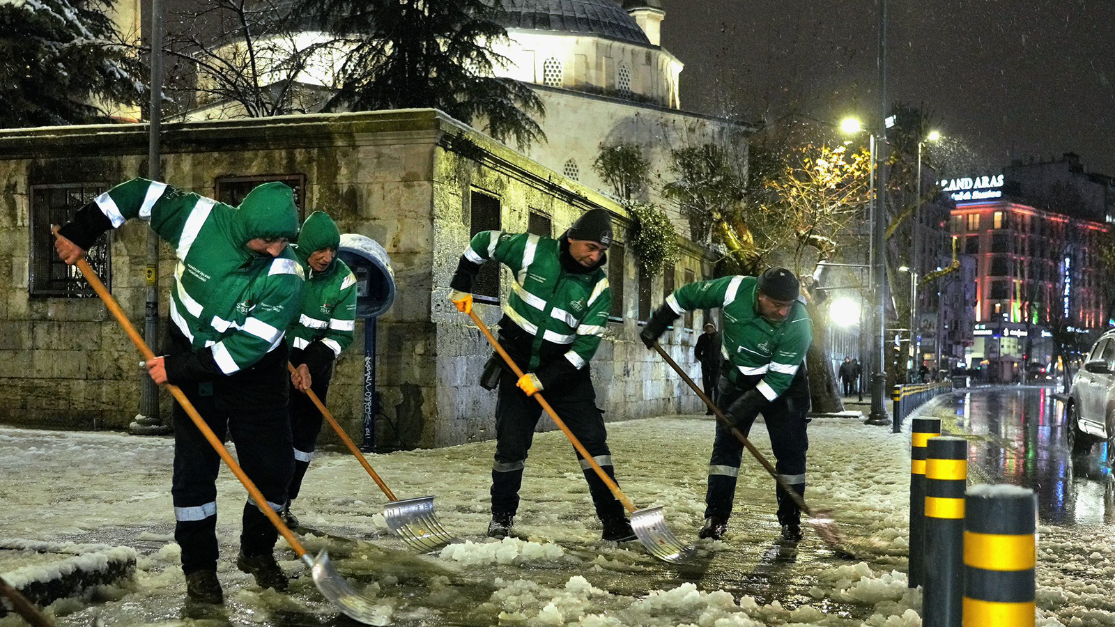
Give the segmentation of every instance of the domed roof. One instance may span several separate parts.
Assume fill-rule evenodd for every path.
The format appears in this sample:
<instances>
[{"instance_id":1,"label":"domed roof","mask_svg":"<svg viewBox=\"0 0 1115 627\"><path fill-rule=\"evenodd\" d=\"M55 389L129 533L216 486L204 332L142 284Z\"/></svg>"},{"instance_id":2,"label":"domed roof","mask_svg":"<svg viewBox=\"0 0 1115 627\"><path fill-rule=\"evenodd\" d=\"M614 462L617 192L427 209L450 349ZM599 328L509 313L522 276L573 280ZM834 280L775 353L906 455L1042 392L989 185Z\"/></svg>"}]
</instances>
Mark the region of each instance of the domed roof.
<instances>
[{"instance_id":1,"label":"domed roof","mask_svg":"<svg viewBox=\"0 0 1115 627\"><path fill-rule=\"evenodd\" d=\"M630 43L650 45L648 38L633 18L614 0L502 0L506 16L500 20L505 27L532 30L556 31L579 34L590 34Z\"/></svg>"}]
</instances>

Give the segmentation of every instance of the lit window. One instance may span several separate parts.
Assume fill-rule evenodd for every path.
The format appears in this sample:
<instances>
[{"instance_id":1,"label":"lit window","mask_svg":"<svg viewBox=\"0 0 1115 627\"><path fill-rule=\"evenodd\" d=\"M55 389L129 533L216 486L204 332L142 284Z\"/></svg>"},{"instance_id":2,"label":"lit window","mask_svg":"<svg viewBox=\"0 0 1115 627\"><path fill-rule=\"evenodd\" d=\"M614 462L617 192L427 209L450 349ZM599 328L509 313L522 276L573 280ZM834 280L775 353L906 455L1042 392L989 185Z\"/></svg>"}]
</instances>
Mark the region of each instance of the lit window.
<instances>
[{"instance_id":1,"label":"lit window","mask_svg":"<svg viewBox=\"0 0 1115 627\"><path fill-rule=\"evenodd\" d=\"M967 215L967 230L970 232L979 230L979 214L974 213Z\"/></svg>"},{"instance_id":2,"label":"lit window","mask_svg":"<svg viewBox=\"0 0 1115 627\"><path fill-rule=\"evenodd\" d=\"M548 58L543 65L543 83L548 86L555 87L562 87L563 83L563 74L562 63L555 58Z\"/></svg>"},{"instance_id":3,"label":"lit window","mask_svg":"<svg viewBox=\"0 0 1115 627\"><path fill-rule=\"evenodd\" d=\"M996 211L993 215L993 229L1002 229L1004 226L1004 215L1002 211Z\"/></svg>"},{"instance_id":4,"label":"lit window","mask_svg":"<svg viewBox=\"0 0 1115 627\"><path fill-rule=\"evenodd\" d=\"M568 178L574 180L579 180L579 168L577 164L573 159L570 159L565 162L563 169L563 174Z\"/></svg>"},{"instance_id":5,"label":"lit window","mask_svg":"<svg viewBox=\"0 0 1115 627\"><path fill-rule=\"evenodd\" d=\"M619 68L617 87L618 90L621 95L626 96L630 95L631 91L631 74L626 64L621 64Z\"/></svg>"}]
</instances>

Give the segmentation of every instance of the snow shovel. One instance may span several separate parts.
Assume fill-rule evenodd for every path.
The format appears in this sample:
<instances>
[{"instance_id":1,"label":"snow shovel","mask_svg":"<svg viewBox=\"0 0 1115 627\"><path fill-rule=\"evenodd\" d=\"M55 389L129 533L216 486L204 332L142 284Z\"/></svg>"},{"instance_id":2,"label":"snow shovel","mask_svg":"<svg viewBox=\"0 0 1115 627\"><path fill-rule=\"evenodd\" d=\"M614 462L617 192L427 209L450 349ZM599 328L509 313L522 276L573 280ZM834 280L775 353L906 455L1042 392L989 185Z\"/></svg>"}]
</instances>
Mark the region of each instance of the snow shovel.
<instances>
[{"instance_id":1,"label":"snow shovel","mask_svg":"<svg viewBox=\"0 0 1115 627\"><path fill-rule=\"evenodd\" d=\"M0 597L4 597L8 599L14 611L24 619L27 623L33 627L52 627L50 620L34 605L16 589L0 576Z\"/></svg>"},{"instance_id":2,"label":"snow shovel","mask_svg":"<svg viewBox=\"0 0 1115 627\"><path fill-rule=\"evenodd\" d=\"M312 557L269 505L264 496L247 476L179 388L167 383L167 388L229 468L245 487L260 510L278 530L305 565L311 569L313 580L325 598L345 614L359 622L372 625L382 623L382 617L373 601L361 595L335 570L325 550L321 551L316 558ZM75 262L86 280L91 285L147 361L156 357L84 258Z\"/></svg>"},{"instance_id":3,"label":"snow shovel","mask_svg":"<svg viewBox=\"0 0 1115 627\"><path fill-rule=\"evenodd\" d=\"M792 489L778 474L776 470L770 463L731 422L716 405L660 346L656 340L652 348L675 370L688 385L705 403L723 425L729 428L732 433L766 470L779 486L809 518L809 522L820 536L834 551L845 556L853 556L846 548L846 542L843 532L838 528L830 511L810 508L805 502L801 495Z\"/></svg>"},{"instance_id":4,"label":"snow shovel","mask_svg":"<svg viewBox=\"0 0 1115 627\"><path fill-rule=\"evenodd\" d=\"M557 415L540 393L535 393L533 396L553 421L563 432L581 456L592 468L613 494L623 505L631 515L630 521L633 530L641 542L654 557L667 562L678 563L687 561L694 553L693 549L681 543L665 524L663 510L661 506L637 510L633 502L622 493L618 486L599 465ZM520 378L525 375L503 348L475 312L469 311L468 314L487 339L516 375Z\"/></svg>"},{"instance_id":5,"label":"snow shovel","mask_svg":"<svg viewBox=\"0 0 1115 627\"><path fill-rule=\"evenodd\" d=\"M391 502L384 509L384 517L391 531L402 538L405 542L414 548L426 552L431 552L451 543L456 539L443 528L436 515L433 503L433 496L403 500L399 500L373 469L359 450L313 391L308 388L305 392L340 438ZM295 372L294 366L288 363L288 368L291 373Z\"/></svg>"}]
</instances>

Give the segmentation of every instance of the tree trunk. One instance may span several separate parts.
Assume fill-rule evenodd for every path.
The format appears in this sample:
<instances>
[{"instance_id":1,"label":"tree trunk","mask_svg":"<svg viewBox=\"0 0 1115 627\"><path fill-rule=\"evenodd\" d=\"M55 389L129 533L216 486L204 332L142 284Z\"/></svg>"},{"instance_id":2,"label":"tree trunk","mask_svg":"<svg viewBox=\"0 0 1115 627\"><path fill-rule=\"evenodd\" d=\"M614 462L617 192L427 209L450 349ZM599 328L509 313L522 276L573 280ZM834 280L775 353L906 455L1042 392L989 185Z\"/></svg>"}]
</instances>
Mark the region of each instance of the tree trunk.
<instances>
[{"instance_id":1,"label":"tree trunk","mask_svg":"<svg viewBox=\"0 0 1115 627\"><path fill-rule=\"evenodd\" d=\"M833 369L826 349L829 320L827 310L823 302L819 306L812 302L806 308L814 324L812 345L808 349L806 361L807 362L811 401L811 411L818 413L834 413L844 411L844 408Z\"/></svg>"}]
</instances>

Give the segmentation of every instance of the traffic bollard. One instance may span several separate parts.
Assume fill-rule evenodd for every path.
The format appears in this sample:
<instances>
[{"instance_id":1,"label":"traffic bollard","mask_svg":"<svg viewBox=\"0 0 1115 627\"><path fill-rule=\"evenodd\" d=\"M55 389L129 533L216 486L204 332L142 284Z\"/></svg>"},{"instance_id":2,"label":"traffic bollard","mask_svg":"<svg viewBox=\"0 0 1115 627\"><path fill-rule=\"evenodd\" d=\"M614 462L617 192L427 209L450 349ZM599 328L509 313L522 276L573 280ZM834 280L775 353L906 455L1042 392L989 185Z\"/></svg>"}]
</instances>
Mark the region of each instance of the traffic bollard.
<instances>
[{"instance_id":1,"label":"traffic bollard","mask_svg":"<svg viewBox=\"0 0 1115 627\"><path fill-rule=\"evenodd\" d=\"M935 437L928 440L925 482L925 501L923 611L923 627L961 627L963 584L963 558L965 495L967 474L967 443L963 438L949 437Z\"/></svg>"},{"instance_id":2,"label":"traffic bollard","mask_svg":"<svg viewBox=\"0 0 1115 627\"><path fill-rule=\"evenodd\" d=\"M901 433L901 424L903 417L901 413L902 397L903 390L901 385L893 385L891 397L893 402L892 415L892 433Z\"/></svg>"},{"instance_id":3,"label":"traffic bollard","mask_svg":"<svg viewBox=\"0 0 1115 627\"><path fill-rule=\"evenodd\" d=\"M1031 627L1035 626L1036 498L1032 490L1015 486L997 485L980 485L968 489L965 500L964 563L964 593L962 615L963 627Z\"/></svg>"},{"instance_id":4,"label":"traffic bollard","mask_svg":"<svg viewBox=\"0 0 1115 627\"><path fill-rule=\"evenodd\" d=\"M911 468L910 525L908 575L908 587L915 588L922 584L923 578L925 487L926 446L929 439L941 435L941 420L936 418L915 418L912 423L911 432Z\"/></svg>"}]
</instances>

